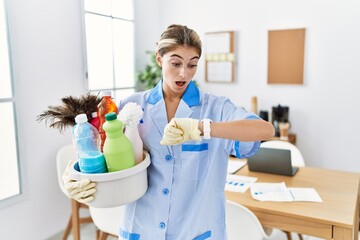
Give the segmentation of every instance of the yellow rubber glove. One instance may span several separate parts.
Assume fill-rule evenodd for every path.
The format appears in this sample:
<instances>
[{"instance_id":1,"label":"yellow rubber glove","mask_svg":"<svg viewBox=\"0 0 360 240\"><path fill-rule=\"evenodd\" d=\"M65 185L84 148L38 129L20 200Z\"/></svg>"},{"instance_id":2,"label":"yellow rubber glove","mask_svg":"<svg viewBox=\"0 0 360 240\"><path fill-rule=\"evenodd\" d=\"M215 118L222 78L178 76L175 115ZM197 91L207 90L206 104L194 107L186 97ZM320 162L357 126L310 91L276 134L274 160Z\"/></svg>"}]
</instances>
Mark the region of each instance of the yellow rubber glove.
<instances>
[{"instance_id":1,"label":"yellow rubber glove","mask_svg":"<svg viewBox=\"0 0 360 240\"><path fill-rule=\"evenodd\" d=\"M196 140L194 141L202 140L202 137L200 136L201 132L198 128L199 122L200 121L196 119L186 118L174 118L165 126L163 138L160 143L162 145L174 145L182 143L191 140Z\"/></svg>"},{"instance_id":2,"label":"yellow rubber glove","mask_svg":"<svg viewBox=\"0 0 360 240\"><path fill-rule=\"evenodd\" d=\"M70 160L62 176L62 177L66 191L67 189L68 196L72 198L81 203L88 203L94 199L94 198L93 194L97 191L95 187L96 183L92 182L88 179L83 179L79 181L73 180L70 177L69 172L69 168L74 165L75 160Z\"/></svg>"}]
</instances>

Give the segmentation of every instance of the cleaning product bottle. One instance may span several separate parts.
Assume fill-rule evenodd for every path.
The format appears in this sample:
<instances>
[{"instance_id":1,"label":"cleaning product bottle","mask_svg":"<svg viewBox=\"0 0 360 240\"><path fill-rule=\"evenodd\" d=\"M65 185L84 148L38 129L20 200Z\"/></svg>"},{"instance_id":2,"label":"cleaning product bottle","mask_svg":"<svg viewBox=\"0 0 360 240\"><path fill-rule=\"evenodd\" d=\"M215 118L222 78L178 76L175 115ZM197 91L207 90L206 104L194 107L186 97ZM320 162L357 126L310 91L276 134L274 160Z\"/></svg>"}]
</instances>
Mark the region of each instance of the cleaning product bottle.
<instances>
[{"instance_id":1,"label":"cleaning product bottle","mask_svg":"<svg viewBox=\"0 0 360 240\"><path fill-rule=\"evenodd\" d=\"M103 173L107 172L106 162L103 154L100 150L100 137L98 132L96 128L89 123L86 114L80 114L75 117L76 123L72 129L72 140L78 155L79 167L81 172L88 173Z\"/></svg>"},{"instance_id":2,"label":"cleaning product bottle","mask_svg":"<svg viewBox=\"0 0 360 240\"><path fill-rule=\"evenodd\" d=\"M90 123L92 125L98 130L99 130L100 122L100 120L97 114L97 112L92 112L91 117L92 117Z\"/></svg>"},{"instance_id":3,"label":"cleaning product bottle","mask_svg":"<svg viewBox=\"0 0 360 240\"><path fill-rule=\"evenodd\" d=\"M116 104L111 98L111 91L105 91L101 93L102 100L101 98L101 100L97 107L97 112L100 122L99 129L99 133L101 138L101 142L100 147L101 147L101 151L103 151L103 147L106 137L105 131L104 131L102 126L106 121L105 116L107 113L114 112L117 114L118 113L118 109Z\"/></svg>"},{"instance_id":4,"label":"cleaning product bottle","mask_svg":"<svg viewBox=\"0 0 360 240\"><path fill-rule=\"evenodd\" d=\"M124 123L125 127L125 131L124 133L128 138L132 144L134 153L136 165L137 164L144 160L143 159L143 143L141 138L140 137L138 127L143 115L143 111L141 107L141 106L134 102L130 102L126 104L125 105L120 112L119 110L118 119Z\"/></svg>"},{"instance_id":5,"label":"cleaning product bottle","mask_svg":"<svg viewBox=\"0 0 360 240\"><path fill-rule=\"evenodd\" d=\"M103 152L106 160L108 171L111 172L122 170L135 166L135 160L131 142L129 140L123 133L123 123L117 119L117 115L114 111L105 115L107 121L103 124L103 128L106 133L106 137L103 149Z\"/></svg>"}]
</instances>

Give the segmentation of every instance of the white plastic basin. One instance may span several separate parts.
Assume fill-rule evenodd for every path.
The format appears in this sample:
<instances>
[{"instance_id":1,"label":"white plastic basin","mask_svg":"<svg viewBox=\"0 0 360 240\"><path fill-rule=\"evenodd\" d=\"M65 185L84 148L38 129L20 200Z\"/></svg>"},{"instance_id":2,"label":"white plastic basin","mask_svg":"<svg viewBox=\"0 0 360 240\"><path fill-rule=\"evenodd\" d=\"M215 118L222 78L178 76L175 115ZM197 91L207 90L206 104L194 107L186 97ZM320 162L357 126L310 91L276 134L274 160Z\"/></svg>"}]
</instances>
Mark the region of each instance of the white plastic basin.
<instances>
[{"instance_id":1,"label":"white plastic basin","mask_svg":"<svg viewBox=\"0 0 360 240\"><path fill-rule=\"evenodd\" d=\"M133 167L124 170L113 172L96 174L82 173L78 171L77 162L72 166L69 172L71 178L75 180L89 179L93 182L96 182L96 191L94 194L95 199L87 204L92 207L99 208L106 208L115 207L128 204L137 200L143 196L147 190L148 186L147 173L147 168L150 164L150 157L148 152L144 151L144 160Z\"/></svg>"}]
</instances>

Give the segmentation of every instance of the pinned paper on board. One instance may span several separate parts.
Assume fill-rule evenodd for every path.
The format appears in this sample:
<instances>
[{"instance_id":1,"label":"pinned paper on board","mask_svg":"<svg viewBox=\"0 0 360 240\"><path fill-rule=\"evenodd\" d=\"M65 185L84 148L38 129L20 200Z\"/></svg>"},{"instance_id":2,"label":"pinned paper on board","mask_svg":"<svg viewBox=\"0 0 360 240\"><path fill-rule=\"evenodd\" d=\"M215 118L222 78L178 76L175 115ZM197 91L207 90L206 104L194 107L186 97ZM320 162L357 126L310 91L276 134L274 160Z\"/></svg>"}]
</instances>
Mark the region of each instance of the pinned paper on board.
<instances>
[{"instance_id":1,"label":"pinned paper on board","mask_svg":"<svg viewBox=\"0 0 360 240\"><path fill-rule=\"evenodd\" d=\"M223 32L214 32L206 33L205 44L206 42L205 55L205 62L206 60L205 69L205 78L207 82L217 82L221 83L232 82L235 80L235 42L235 35L234 31L227 31Z\"/></svg>"}]
</instances>

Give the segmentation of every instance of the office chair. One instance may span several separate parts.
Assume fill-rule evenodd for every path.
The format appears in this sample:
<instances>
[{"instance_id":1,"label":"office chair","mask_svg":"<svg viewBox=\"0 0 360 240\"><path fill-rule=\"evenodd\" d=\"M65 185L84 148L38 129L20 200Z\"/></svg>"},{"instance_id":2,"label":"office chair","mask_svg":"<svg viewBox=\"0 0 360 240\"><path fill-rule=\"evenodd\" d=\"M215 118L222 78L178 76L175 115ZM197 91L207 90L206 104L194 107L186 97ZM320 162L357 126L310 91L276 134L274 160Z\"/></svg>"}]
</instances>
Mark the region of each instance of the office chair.
<instances>
[{"instance_id":1,"label":"office chair","mask_svg":"<svg viewBox=\"0 0 360 240\"><path fill-rule=\"evenodd\" d=\"M226 222L227 234L228 240L264 240L269 239L269 235L265 231L260 222L253 212L252 212L247 208L237 203L227 200L226 203Z\"/></svg>"},{"instance_id":2,"label":"office chair","mask_svg":"<svg viewBox=\"0 0 360 240\"><path fill-rule=\"evenodd\" d=\"M290 150L291 154L291 162L293 166L296 166L301 167L305 166L305 162L303 157L300 151L296 146L289 142L280 140L270 140L268 141L262 142L260 147L282 149ZM291 233L287 231L283 231L287 236L287 240L292 240L292 238ZM302 234L298 233L299 240L303 240Z\"/></svg>"},{"instance_id":3,"label":"office chair","mask_svg":"<svg viewBox=\"0 0 360 240\"><path fill-rule=\"evenodd\" d=\"M279 149L283 149L290 150L291 152L291 161L293 166L301 166L299 167L305 166L305 162L303 157L300 151L296 146L291 143L286 141L276 140L271 140L263 142L262 142L260 147L271 148Z\"/></svg>"},{"instance_id":4,"label":"office chair","mask_svg":"<svg viewBox=\"0 0 360 240\"><path fill-rule=\"evenodd\" d=\"M104 208L99 208L89 207L91 216L95 225L100 232L98 237L97 240L106 240L108 236L118 237L121 222L124 212L124 206L118 206L120 207Z\"/></svg>"},{"instance_id":5,"label":"office chair","mask_svg":"<svg viewBox=\"0 0 360 240\"><path fill-rule=\"evenodd\" d=\"M70 198L71 202L71 214L66 228L63 235L62 239L65 240L67 239L69 235L71 230L73 231L73 240L80 240L80 224L85 223L89 223L93 222L91 217L80 217L80 209L88 209L88 206L82 203L80 203L75 200ZM58 151L56 156L57 172L58 181L60 188L65 195L68 196L62 179L62 175L66 168L69 161L73 159L77 159L76 152L72 144L61 147ZM99 233L97 230L97 236Z\"/></svg>"}]
</instances>

